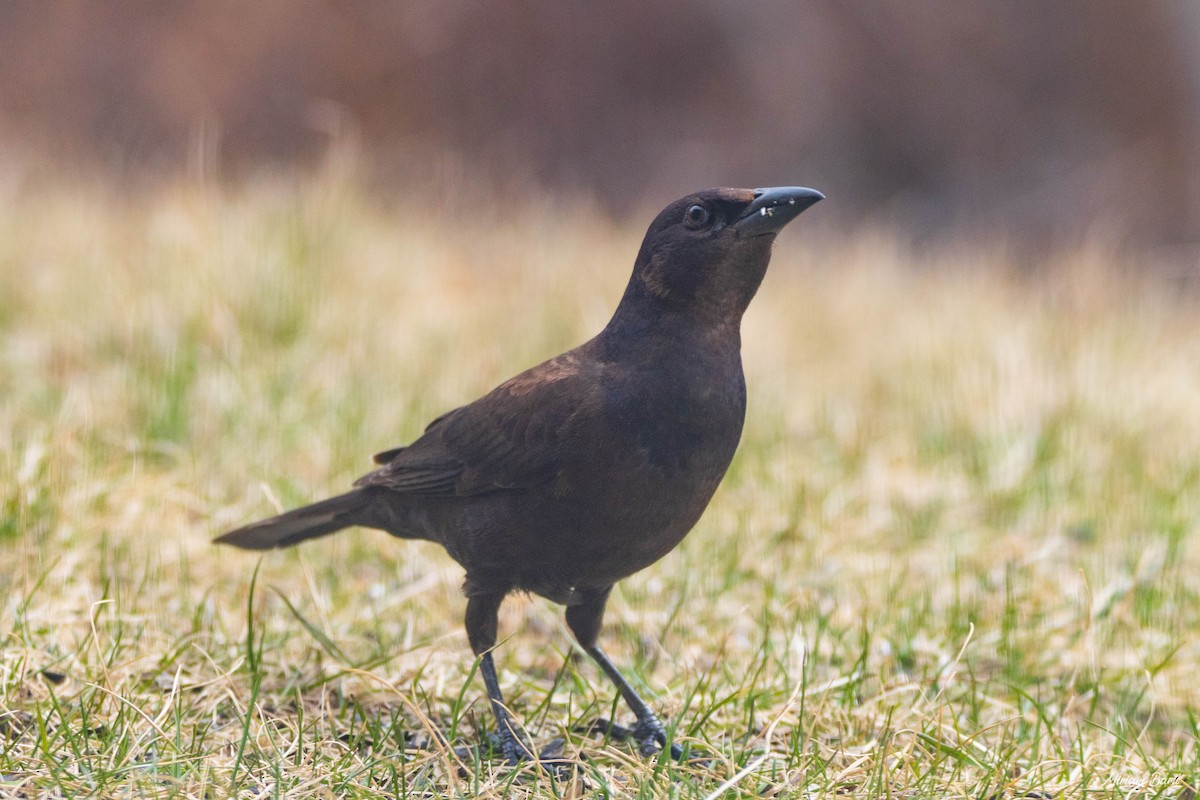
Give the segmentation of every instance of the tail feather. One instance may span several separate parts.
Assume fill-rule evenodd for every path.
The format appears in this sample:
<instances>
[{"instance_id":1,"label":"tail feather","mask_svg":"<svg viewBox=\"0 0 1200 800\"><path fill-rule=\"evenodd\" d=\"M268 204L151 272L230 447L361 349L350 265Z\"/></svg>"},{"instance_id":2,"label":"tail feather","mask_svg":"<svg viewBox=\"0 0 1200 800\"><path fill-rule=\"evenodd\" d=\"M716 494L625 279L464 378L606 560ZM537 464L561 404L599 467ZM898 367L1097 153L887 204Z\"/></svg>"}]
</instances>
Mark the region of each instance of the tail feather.
<instances>
[{"instance_id":1,"label":"tail feather","mask_svg":"<svg viewBox=\"0 0 1200 800\"><path fill-rule=\"evenodd\" d=\"M265 550L291 546L305 540L330 534L358 523L365 515L368 504L363 492L359 490L318 502L229 532L215 539L213 543L233 545L240 548L254 550Z\"/></svg>"}]
</instances>

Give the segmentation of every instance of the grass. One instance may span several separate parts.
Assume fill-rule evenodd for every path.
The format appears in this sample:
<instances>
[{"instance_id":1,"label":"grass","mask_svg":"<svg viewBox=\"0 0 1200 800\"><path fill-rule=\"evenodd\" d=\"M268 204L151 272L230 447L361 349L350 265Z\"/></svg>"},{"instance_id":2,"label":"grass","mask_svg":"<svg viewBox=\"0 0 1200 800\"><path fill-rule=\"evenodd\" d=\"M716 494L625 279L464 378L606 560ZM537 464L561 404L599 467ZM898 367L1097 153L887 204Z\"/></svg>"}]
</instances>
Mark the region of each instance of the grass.
<instances>
[{"instance_id":1,"label":"grass","mask_svg":"<svg viewBox=\"0 0 1200 800\"><path fill-rule=\"evenodd\" d=\"M575 731L598 716L627 717L604 678L573 650L559 610L540 599L512 598L503 612L498 664L509 702L539 742L563 735L582 762L575 778L553 782L536 768L454 755L433 732L470 746L492 722L461 628L460 570L435 547L361 530L261 558L209 546L210 537L258 516L339 490L369 467L367 454L412 439L430 418L598 330L620 294L641 233L574 206L495 210L469 192L395 205L371 199L334 174L293 182L263 180L239 190L184 183L132 199L91 183L6 184L0 192L0 694L0 796L493 797L1195 797L1200 696L1200 560L1194 538L1200 504L1200 311L1166 283L1130 277L1145 265L1095 243L1061 256L1049 277L1019 277L1017 260L1001 245L916 252L888 233L822 234L818 207L783 236L764 289L747 316L744 348L751 408L743 446L711 509L679 551L615 590L602 640L698 758L682 765L638 757L632 747Z\"/></svg>"}]
</instances>

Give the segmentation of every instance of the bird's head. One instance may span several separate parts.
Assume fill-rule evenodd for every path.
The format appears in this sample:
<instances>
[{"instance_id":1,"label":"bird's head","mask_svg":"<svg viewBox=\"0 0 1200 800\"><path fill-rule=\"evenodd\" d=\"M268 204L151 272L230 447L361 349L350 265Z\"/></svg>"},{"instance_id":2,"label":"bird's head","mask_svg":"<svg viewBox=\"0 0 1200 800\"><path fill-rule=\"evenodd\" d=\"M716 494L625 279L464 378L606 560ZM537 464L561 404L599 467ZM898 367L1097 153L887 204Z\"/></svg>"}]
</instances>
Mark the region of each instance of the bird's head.
<instances>
[{"instance_id":1,"label":"bird's head","mask_svg":"<svg viewBox=\"0 0 1200 800\"><path fill-rule=\"evenodd\" d=\"M666 311L691 311L725 320L738 321L757 290L765 274L776 233L807 208L825 197L818 191L801 187L777 187L761 189L711 189L691 194L668 205L649 226L635 264L633 275L622 304L651 305Z\"/></svg>"}]
</instances>

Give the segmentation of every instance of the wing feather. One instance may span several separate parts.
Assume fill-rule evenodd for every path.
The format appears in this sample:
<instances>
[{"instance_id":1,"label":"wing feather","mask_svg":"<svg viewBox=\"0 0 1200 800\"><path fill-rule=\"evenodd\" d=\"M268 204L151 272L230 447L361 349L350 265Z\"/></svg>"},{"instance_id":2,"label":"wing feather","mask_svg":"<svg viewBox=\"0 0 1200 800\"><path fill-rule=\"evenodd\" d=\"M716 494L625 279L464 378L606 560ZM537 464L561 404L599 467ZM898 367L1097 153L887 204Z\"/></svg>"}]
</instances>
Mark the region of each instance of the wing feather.
<instances>
[{"instance_id":1,"label":"wing feather","mask_svg":"<svg viewBox=\"0 0 1200 800\"><path fill-rule=\"evenodd\" d=\"M355 486L376 486L403 493L463 496L531 487L553 480L559 473L570 454L571 431L598 393L599 369L572 351L523 372L473 403L442 415L412 445L387 451L375 457L386 461L383 467L360 478Z\"/></svg>"}]
</instances>

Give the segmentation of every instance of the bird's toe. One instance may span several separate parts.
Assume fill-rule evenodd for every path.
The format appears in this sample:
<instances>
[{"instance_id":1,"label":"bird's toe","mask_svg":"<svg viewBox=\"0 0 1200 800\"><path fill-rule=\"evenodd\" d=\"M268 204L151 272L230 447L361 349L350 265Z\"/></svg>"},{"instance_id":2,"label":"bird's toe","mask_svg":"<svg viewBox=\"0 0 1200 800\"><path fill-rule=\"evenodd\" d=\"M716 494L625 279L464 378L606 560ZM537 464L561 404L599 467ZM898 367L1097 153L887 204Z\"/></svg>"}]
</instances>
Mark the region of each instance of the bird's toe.
<instances>
[{"instance_id":1,"label":"bird's toe","mask_svg":"<svg viewBox=\"0 0 1200 800\"><path fill-rule=\"evenodd\" d=\"M657 717L651 715L639 720L632 730L633 737L639 744L639 752L644 756L654 755L667 747L667 736L665 728ZM677 759L682 756L682 751L678 745L672 744L670 751L672 757Z\"/></svg>"},{"instance_id":2,"label":"bird's toe","mask_svg":"<svg viewBox=\"0 0 1200 800\"><path fill-rule=\"evenodd\" d=\"M656 716L651 715L639 720L632 728L624 726L606 719L598 719L588 728L588 732L606 735L615 741L627 741L631 739L637 742L639 753L644 756L651 756L665 749L667 745L667 735L665 727ZM681 760L683 756L683 749L678 743L671 743L669 750L671 757L675 760Z\"/></svg>"},{"instance_id":3,"label":"bird's toe","mask_svg":"<svg viewBox=\"0 0 1200 800\"><path fill-rule=\"evenodd\" d=\"M536 751L523 731L519 733L510 729L502 728L498 731L489 733L487 739L492 751L503 757L510 765L515 766L524 761L534 759Z\"/></svg>"}]
</instances>

